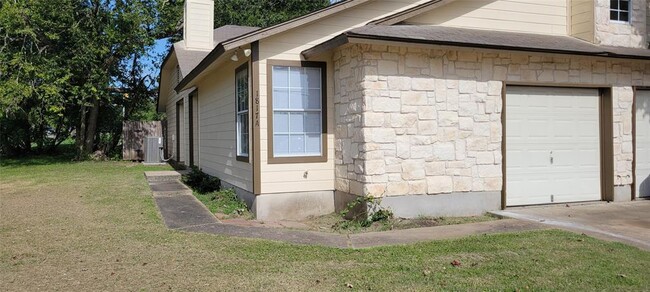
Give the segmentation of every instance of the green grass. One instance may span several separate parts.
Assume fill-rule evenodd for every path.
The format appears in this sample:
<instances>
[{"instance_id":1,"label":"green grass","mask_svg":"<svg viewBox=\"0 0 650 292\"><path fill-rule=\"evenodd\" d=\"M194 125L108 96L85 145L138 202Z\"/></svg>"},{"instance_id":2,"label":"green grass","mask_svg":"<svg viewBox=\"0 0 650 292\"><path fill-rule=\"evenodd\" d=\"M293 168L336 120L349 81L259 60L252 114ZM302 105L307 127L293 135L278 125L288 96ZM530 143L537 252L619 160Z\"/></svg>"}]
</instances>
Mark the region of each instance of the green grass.
<instances>
[{"instance_id":1,"label":"green grass","mask_svg":"<svg viewBox=\"0 0 650 292\"><path fill-rule=\"evenodd\" d=\"M2 159L0 170L0 290L195 290L367 290L382 291L405 290L500 290L647 291L650 286L650 253L623 244L600 241L587 236L554 230L494 235L474 236L456 240L438 241L411 245L354 250L344 250L314 246L301 246L261 240L170 231L164 227L143 176L144 170L169 169L122 162L72 162L66 159L40 157L15 160ZM457 268L449 264L456 259L463 264Z\"/></svg>"},{"instance_id":2,"label":"green grass","mask_svg":"<svg viewBox=\"0 0 650 292\"><path fill-rule=\"evenodd\" d=\"M202 193L195 191L193 191L194 196L200 201L214 214L218 213L233 216L239 216L247 218L251 218L253 217L246 205L242 200L240 200L232 189L227 189L218 191L206 193Z\"/></svg>"}]
</instances>

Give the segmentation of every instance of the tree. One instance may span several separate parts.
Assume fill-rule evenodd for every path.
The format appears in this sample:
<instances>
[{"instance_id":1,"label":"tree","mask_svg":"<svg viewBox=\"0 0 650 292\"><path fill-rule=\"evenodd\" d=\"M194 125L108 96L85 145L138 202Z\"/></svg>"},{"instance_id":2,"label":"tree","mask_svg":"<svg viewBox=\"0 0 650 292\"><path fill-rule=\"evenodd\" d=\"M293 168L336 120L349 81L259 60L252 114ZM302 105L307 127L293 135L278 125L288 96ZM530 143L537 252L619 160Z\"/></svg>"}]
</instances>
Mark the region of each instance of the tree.
<instances>
[{"instance_id":1,"label":"tree","mask_svg":"<svg viewBox=\"0 0 650 292\"><path fill-rule=\"evenodd\" d=\"M157 77L145 69L148 50L157 38L179 39L182 26L183 0L5 0L0 2L0 116L0 155L53 151L60 144L71 136L75 138L78 157L83 158L93 151L99 149L106 153L116 150L120 141L122 120L137 119L158 119L154 104L158 83ZM329 1L281 0L215 0L215 26L233 24L264 27L284 21L326 6Z\"/></svg>"},{"instance_id":2,"label":"tree","mask_svg":"<svg viewBox=\"0 0 650 292\"><path fill-rule=\"evenodd\" d=\"M4 37L0 53L0 102L2 133L0 137L0 154L17 154L31 151L34 142L39 153L53 148L75 132L79 156L83 157L97 147L97 131L101 108L105 108L104 113L117 113L116 106L129 107L122 110L130 113L152 103L155 90L155 82L146 82L147 76L143 76L139 59L154 41L157 30L159 1L91 0L19 0L3 2L0 8L0 35ZM5 126L18 126L20 131L6 131ZM121 115L106 116L101 119L122 119Z\"/></svg>"}]
</instances>

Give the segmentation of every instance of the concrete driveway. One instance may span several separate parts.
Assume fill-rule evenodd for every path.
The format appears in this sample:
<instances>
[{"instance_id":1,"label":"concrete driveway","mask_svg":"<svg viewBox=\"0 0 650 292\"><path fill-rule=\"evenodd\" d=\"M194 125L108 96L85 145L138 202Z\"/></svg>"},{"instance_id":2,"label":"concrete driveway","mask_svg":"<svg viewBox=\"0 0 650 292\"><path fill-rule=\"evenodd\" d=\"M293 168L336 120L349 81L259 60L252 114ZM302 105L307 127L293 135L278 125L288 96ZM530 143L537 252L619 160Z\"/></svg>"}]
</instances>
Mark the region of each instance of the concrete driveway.
<instances>
[{"instance_id":1,"label":"concrete driveway","mask_svg":"<svg viewBox=\"0 0 650 292\"><path fill-rule=\"evenodd\" d=\"M492 212L496 215L528 221L532 221L575 232L584 233L602 239L623 242L650 251L650 200L640 200L640 201L621 203L608 203L604 202L576 204L567 204L544 206L522 207L509 208L505 210Z\"/></svg>"}]
</instances>

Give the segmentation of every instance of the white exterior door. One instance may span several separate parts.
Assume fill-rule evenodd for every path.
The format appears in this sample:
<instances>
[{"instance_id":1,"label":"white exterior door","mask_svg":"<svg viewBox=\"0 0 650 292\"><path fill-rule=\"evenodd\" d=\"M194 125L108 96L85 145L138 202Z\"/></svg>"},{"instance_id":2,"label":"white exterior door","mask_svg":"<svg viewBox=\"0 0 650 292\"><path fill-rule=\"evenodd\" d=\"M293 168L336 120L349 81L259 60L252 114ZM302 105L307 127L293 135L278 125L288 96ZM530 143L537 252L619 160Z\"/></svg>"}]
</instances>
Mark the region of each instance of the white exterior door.
<instances>
[{"instance_id":1,"label":"white exterior door","mask_svg":"<svg viewBox=\"0 0 650 292\"><path fill-rule=\"evenodd\" d=\"M636 196L640 198L650 198L650 90L638 90L636 98L636 170L636 176L635 180L636 188Z\"/></svg>"},{"instance_id":2,"label":"white exterior door","mask_svg":"<svg viewBox=\"0 0 650 292\"><path fill-rule=\"evenodd\" d=\"M600 185L599 104L598 89L508 86L506 100L506 205L510 206L598 200L601 198Z\"/></svg>"}]
</instances>

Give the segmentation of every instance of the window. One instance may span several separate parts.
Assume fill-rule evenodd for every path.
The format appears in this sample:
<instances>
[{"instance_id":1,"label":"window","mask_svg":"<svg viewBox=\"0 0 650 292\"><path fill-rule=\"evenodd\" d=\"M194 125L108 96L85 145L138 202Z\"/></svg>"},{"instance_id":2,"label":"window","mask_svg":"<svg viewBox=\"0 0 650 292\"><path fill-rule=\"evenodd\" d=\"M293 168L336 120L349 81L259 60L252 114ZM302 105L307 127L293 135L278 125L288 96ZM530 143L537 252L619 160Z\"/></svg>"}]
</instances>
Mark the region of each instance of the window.
<instances>
[{"instance_id":1,"label":"window","mask_svg":"<svg viewBox=\"0 0 650 292\"><path fill-rule=\"evenodd\" d=\"M238 68L235 75L236 91L235 93L236 97L236 120L237 142L237 154L238 160L247 161L249 154L249 86L248 63L246 63Z\"/></svg>"},{"instance_id":2,"label":"window","mask_svg":"<svg viewBox=\"0 0 650 292\"><path fill-rule=\"evenodd\" d=\"M610 19L614 21L628 22L630 18L629 0L610 0Z\"/></svg>"},{"instance_id":3,"label":"window","mask_svg":"<svg viewBox=\"0 0 650 292\"><path fill-rule=\"evenodd\" d=\"M325 95L324 87L325 63L302 62L300 66L271 65L271 71L272 133L271 147L272 151L272 158L280 158L313 157L323 159L325 146L323 135L325 127L324 118L324 104L323 100ZM301 159L286 162L311 162L317 160Z\"/></svg>"}]
</instances>

